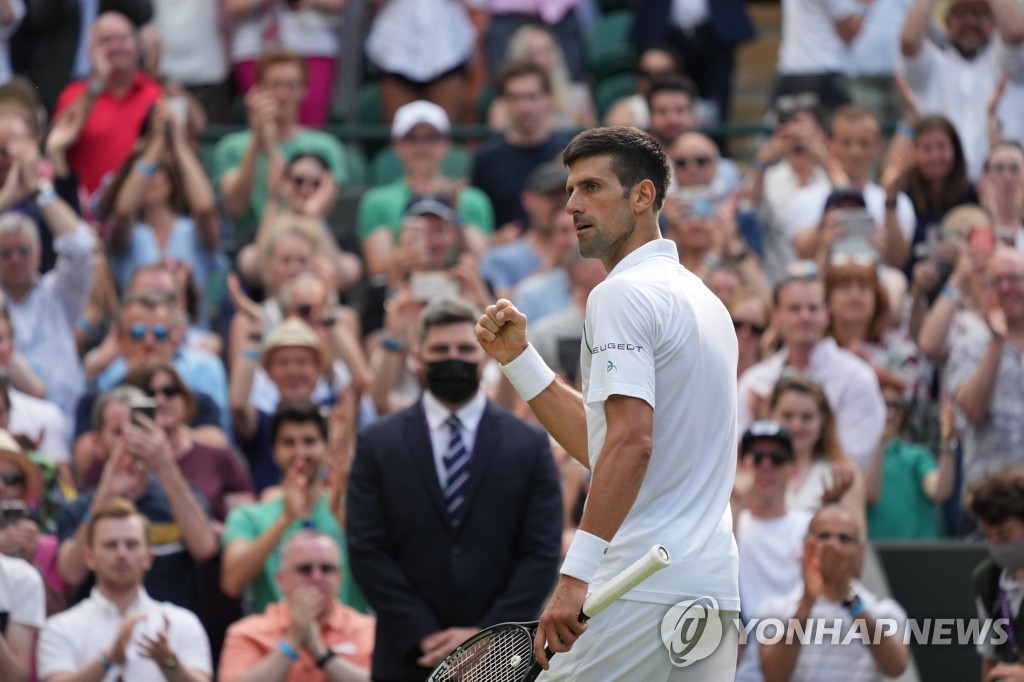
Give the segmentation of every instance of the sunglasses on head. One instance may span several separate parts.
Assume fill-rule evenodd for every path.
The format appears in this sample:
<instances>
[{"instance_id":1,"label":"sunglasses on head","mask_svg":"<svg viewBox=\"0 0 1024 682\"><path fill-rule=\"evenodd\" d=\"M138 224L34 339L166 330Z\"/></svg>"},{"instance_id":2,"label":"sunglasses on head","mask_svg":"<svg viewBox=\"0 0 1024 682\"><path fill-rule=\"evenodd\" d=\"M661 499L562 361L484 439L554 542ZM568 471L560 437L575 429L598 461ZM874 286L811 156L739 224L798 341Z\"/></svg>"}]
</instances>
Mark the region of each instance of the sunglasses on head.
<instances>
[{"instance_id":1,"label":"sunglasses on head","mask_svg":"<svg viewBox=\"0 0 1024 682\"><path fill-rule=\"evenodd\" d=\"M332 575L340 571L340 567L336 565L325 563L316 564L312 563L298 564L294 568L295 572L303 576L309 576L313 574L314 569L319 569L320 573L326 576Z\"/></svg>"},{"instance_id":2,"label":"sunglasses on head","mask_svg":"<svg viewBox=\"0 0 1024 682\"><path fill-rule=\"evenodd\" d=\"M827 531L812 531L808 534L814 539L821 542L827 542L835 538L841 545L852 545L857 544L858 540L856 536L846 533L841 532L835 533Z\"/></svg>"},{"instance_id":3,"label":"sunglasses on head","mask_svg":"<svg viewBox=\"0 0 1024 682\"><path fill-rule=\"evenodd\" d=\"M4 484L6 486L17 486L24 485L26 481L25 475L21 473L14 473L9 472L0 474L0 479Z\"/></svg>"},{"instance_id":4,"label":"sunglasses on head","mask_svg":"<svg viewBox=\"0 0 1024 682\"><path fill-rule=\"evenodd\" d=\"M673 159L675 166L682 169L685 169L692 164L700 168L707 167L714 160L709 156L696 156L694 157L681 157Z\"/></svg>"},{"instance_id":5,"label":"sunglasses on head","mask_svg":"<svg viewBox=\"0 0 1024 682\"><path fill-rule=\"evenodd\" d=\"M737 333L745 329L749 330L753 335L760 336L765 332L766 327L761 325L757 325L752 322L743 320L733 320L734 328Z\"/></svg>"},{"instance_id":6,"label":"sunglasses on head","mask_svg":"<svg viewBox=\"0 0 1024 682\"><path fill-rule=\"evenodd\" d=\"M15 255L26 258L32 253L33 247L29 246L18 246L16 247L0 248L0 258L5 260Z\"/></svg>"},{"instance_id":7,"label":"sunglasses on head","mask_svg":"<svg viewBox=\"0 0 1024 682\"><path fill-rule=\"evenodd\" d=\"M174 384L170 384L165 386L151 389L146 393L151 397L162 396L169 399L181 395L182 391L180 387Z\"/></svg>"},{"instance_id":8,"label":"sunglasses on head","mask_svg":"<svg viewBox=\"0 0 1024 682\"><path fill-rule=\"evenodd\" d=\"M756 466L760 466L767 457L775 468L781 466L792 460L791 455L787 452L780 450L766 452L747 452L743 455L745 459L752 460Z\"/></svg>"},{"instance_id":9,"label":"sunglasses on head","mask_svg":"<svg viewBox=\"0 0 1024 682\"><path fill-rule=\"evenodd\" d=\"M129 330L129 336L131 340L137 342L141 341L146 337L147 333L152 333L155 340L162 342L169 338L170 331L165 325L159 324L148 326L142 323L134 323Z\"/></svg>"}]
</instances>

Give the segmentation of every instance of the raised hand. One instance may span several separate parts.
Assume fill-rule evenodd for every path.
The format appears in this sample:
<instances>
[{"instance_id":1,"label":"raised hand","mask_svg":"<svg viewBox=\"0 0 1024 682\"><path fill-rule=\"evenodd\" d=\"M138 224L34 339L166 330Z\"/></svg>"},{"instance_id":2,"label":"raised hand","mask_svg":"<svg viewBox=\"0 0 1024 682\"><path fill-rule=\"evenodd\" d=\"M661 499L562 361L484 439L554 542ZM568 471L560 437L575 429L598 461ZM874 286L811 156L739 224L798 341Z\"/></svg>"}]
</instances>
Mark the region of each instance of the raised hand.
<instances>
[{"instance_id":1,"label":"raised hand","mask_svg":"<svg viewBox=\"0 0 1024 682\"><path fill-rule=\"evenodd\" d=\"M127 617L123 620L113 643L107 655L112 662L118 665L124 664L125 659L125 651L132 638L136 624L143 620L148 616L144 613L136 613Z\"/></svg>"},{"instance_id":2,"label":"raised hand","mask_svg":"<svg viewBox=\"0 0 1024 682\"><path fill-rule=\"evenodd\" d=\"M243 290L237 275L233 273L227 276L227 286L229 295L234 307L248 319L251 328L255 330L262 331L264 323L264 314L261 306L250 298Z\"/></svg>"},{"instance_id":3,"label":"raised hand","mask_svg":"<svg viewBox=\"0 0 1024 682\"><path fill-rule=\"evenodd\" d=\"M485 351L503 365L515 359L527 348L527 316L522 313L507 299L499 299L495 304L488 306L475 327L476 335L479 343Z\"/></svg>"},{"instance_id":4,"label":"raised hand","mask_svg":"<svg viewBox=\"0 0 1024 682\"><path fill-rule=\"evenodd\" d=\"M139 646L140 652L142 656L153 660L158 666L165 667L172 664L176 661L176 657L168 642L170 624L166 615L163 616L163 626L155 637L142 636Z\"/></svg>"}]
</instances>

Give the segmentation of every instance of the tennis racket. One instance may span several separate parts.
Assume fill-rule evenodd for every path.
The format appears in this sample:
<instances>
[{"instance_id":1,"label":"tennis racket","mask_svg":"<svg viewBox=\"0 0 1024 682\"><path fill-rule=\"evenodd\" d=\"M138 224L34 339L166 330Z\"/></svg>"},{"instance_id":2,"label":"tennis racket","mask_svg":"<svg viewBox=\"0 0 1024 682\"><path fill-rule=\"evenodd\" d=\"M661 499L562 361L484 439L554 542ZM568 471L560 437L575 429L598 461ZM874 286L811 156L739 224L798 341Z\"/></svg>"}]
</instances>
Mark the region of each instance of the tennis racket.
<instances>
[{"instance_id":1,"label":"tennis racket","mask_svg":"<svg viewBox=\"0 0 1024 682\"><path fill-rule=\"evenodd\" d=\"M533 645L540 621L523 623L506 623L493 626L478 633L461 644L441 662L426 682L533 682L543 670L534 655ZM581 623L596 615L654 573L670 564L670 554L663 546L655 545L642 557L595 592L586 598L579 617ZM549 659L554 654L547 648L546 653Z\"/></svg>"}]
</instances>

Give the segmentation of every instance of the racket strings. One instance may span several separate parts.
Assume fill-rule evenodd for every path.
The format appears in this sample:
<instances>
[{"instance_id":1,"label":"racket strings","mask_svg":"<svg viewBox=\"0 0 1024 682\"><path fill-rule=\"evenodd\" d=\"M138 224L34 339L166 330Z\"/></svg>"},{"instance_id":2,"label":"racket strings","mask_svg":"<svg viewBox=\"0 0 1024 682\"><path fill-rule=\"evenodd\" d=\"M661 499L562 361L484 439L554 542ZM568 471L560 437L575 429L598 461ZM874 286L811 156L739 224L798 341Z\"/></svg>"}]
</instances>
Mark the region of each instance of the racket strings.
<instances>
[{"instance_id":1,"label":"racket strings","mask_svg":"<svg viewBox=\"0 0 1024 682\"><path fill-rule=\"evenodd\" d=\"M533 641L530 631L520 627L496 630L491 636L475 642L468 647L456 653L443 672L437 672L431 678L431 682L521 682L530 670L533 660Z\"/></svg>"}]
</instances>

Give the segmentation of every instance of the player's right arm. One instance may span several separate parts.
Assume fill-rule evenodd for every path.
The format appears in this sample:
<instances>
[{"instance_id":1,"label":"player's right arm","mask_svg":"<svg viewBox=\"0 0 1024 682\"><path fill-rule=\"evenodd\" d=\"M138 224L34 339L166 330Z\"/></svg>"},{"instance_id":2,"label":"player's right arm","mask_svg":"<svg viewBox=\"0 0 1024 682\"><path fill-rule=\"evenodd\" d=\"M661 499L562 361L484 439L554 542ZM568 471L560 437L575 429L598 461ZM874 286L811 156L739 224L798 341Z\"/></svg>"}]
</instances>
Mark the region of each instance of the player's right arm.
<instances>
[{"instance_id":1,"label":"player's right arm","mask_svg":"<svg viewBox=\"0 0 1024 682\"><path fill-rule=\"evenodd\" d=\"M582 395L555 376L545 389L527 402L543 426L569 454L589 469L589 462L586 421ZM488 306L476 326L477 339L485 351L504 366L521 356L528 349L527 328L527 319L508 299L499 299L494 305Z\"/></svg>"}]
</instances>

